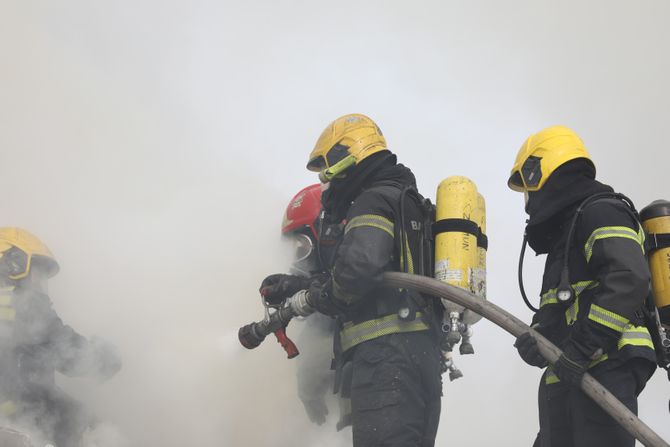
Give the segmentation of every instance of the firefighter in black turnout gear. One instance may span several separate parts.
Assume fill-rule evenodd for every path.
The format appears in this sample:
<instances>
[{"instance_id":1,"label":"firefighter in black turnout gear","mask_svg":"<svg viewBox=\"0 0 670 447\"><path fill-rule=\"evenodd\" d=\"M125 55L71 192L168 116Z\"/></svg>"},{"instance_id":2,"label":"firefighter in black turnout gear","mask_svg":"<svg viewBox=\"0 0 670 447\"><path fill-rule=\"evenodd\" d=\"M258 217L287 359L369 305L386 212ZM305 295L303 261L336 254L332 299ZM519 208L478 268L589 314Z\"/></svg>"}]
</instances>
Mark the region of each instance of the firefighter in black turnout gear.
<instances>
[{"instance_id":1,"label":"firefighter in black turnout gear","mask_svg":"<svg viewBox=\"0 0 670 447\"><path fill-rule=\"evenodd\" d=\"M25 429L39 431L46 441L61 447L79 447L82 435L94 418L77 402L60 389L55 382L55 371L74 377L84 376L107 380L121 368L121 361L115 349L100 339L88 340L63 323L52 307L47 288L48 279L58 272L59 266L49 249L37 238L27 231L19 228L0 228L0 418L7 424Z\"/></svg>"},{"instance_id":2,"label":"firefighter in black turnout gear","mask_svg":"<svg viewBox=\"0 0 670 447\"><path fill-rule=\"evenodd\" d=\"M403 271L422 274L426 268L423 257L432 255L423 249L423 234L426 218L422 208L423 200L416 190L415 177L407 167L396 163L396 157L387 149L385 139L376 124L366 116L355 114L338 118L324 130L310 156L308 169L319 172L321 181L328 185L322 196L324 214L319 243L320 256L330 275L325 283L312 285L307 296L309 303L320 312L337 317L340 329L335 348L337 363L352 362L351 388L353 441L355 447L384 446L425 447L434 445L439 420L441 392L441 369L438 342L431 325L436 317L433 302L413 292L384 286L380 278L385 271Z\"/></svg>"},{"instance_id":3,"label":"firefighter in black turnout gear","mask_svg":"<svg viewBox=\"0 0 670 447\"><path fill-rule=\"evenodd\" d=\"M650 291L650 274L644 251L644 233L630 204L620 196L615 196L612 188L595 180L595 168L580 138L571 129L556 125L529 137L520 149L508 183L513 190L524 192L529 218L526 229L527 242L536 253L547 255L542 285L540 306L532 321L532 327L564 351L557 363L546 368L539 387L539 408L540 430L534 445L540 447L633 447L636 441L578 387L586 370L633 412L637 414L637 397L654 371L656 358L652 341L644 322L643 308ZM515 343L521 357L529 364L543 368L547 366L531 334L523 334Z\"/></svg>"}]
</instances>

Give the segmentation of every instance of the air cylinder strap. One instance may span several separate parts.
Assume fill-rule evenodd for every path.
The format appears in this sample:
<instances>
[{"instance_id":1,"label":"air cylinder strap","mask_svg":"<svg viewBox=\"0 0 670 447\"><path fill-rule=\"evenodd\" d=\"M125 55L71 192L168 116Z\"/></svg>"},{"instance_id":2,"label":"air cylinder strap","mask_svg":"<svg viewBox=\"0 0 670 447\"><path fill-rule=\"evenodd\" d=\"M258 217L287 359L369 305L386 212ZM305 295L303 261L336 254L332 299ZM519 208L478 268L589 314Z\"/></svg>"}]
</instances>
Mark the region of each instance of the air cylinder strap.
<instances>
[{"instance_id":1,"label":"air cylinder strap","mask_svg":"<svg viewBox=\"0 0 670 447\"><path fill-rule=\"evenodd\" d=\"M645 244L645 252L648 254L660 249L669 248L670 246L670 233L651 233L646 235Z\"/></svg>"},{"instance_id":2,"label":"air cylinder strap","mask_svg":"<svg viewBox=\"0 0 670 447\"><path fill-rule=\"evenodd\" d=\"M439 234L447 232L461 232L474 235L477 239L477 245L482 248L488 249L488 237L483 233L478 225L470 220L457 218L450 218L448 219L443 219L435 222L432 227L434 237Z\"/></svg>"}]
</instances>

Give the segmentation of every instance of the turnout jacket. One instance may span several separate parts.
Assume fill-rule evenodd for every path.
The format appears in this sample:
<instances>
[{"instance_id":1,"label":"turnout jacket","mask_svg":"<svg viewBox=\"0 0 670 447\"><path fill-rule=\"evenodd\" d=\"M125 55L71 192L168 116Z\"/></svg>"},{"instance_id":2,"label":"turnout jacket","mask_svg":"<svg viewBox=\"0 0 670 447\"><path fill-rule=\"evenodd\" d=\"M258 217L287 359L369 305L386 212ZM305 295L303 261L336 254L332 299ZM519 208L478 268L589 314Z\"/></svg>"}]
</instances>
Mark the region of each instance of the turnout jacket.
<instances>
[{"instance_id":1,"label":"turnout jacket","mask_svg":"<svg viewBox=\"0 0 670 447\"><path fill-rule=\"evenodd\" d=\"M360 343L393 333L423 331L430 329L424 310L418 303L424 301L416 292L391 288L381 283L382 274L387 271L406 271L410 273L419 273L422 265L422 235L424 220L420 205L420 198L416 192L414 176L408 168L395 163L395 156L390 155L365 178L364 184L356 194L346 211L345 224L331 225L322 230L320 244L324 253L330 245L332 255L329 263L331 275L324 288L334 304L342 309L345 316L340 335L341 351L345 352ZM398 313L401 308L410 308L410 318L401 318ZM341 216L336 215L332 218L324 218L325 222L341 222ZM402 209L400 204L402 192L407 188L413 188L407 190ZM325 195L324 207L328 212L329 196ZM401 214L405 216L404 229L401 220ZM341 191L336 190L328 193L335 195Z\"/></svg>"},{"instance_id":2,"label":"turnout jacket","mask_svg":"<svg viewBox=\"0 0 670 447\"><path fill-rule=\"evenodd\" d=\"M47 295L10 284L0 285L0 407L0 411L11 414L12 401L33 400L42 390L55 387L55 371L70 376L92 376L109 377L120 369L120 360L109 346L98 340L89 341L71 328L63 323L52 307L51 301Z\"/></svg>"},{"instance_id":3,"label":"turnout jacket","mask_svg":"<svg viewBox=\"0 0 670 447\"><path fill-rule=\"evenodd\" d=\"M628 206L618 199L600 199L586 206L576 222L573 240L566 251L568 234L576 209L583 199L596 192L613 191L608 187L593 180L577 201L554 215L547 224L528 229L529 234L549 240L541 293L540 309L533 318L533 326L563 350L570 343L592 361L590 368L607 360L612 367L634 357L642 357L654 362L656 358L651 337L644 323L641 311L650 289L650 274L644 251L644 233ZM567 304L557 301L557 291L566 252L568 257L569 279L576 298ZM557 378L550 370L546 376L547 383L557 383Z\"/></svg>"}]
</instances>

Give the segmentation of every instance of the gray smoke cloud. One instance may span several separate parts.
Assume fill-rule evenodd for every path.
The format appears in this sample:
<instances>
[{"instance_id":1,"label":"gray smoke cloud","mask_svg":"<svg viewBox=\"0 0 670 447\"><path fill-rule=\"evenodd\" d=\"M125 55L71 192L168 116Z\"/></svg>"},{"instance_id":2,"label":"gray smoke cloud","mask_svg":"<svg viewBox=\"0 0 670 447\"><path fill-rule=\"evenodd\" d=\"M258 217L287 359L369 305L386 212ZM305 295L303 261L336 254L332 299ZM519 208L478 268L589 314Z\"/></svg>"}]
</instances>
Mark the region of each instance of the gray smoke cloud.
<instances>
[{"instance_id":1,"label":"gray smoke cloud","mask_svg":"<svg viewBox=\"0 0 670 447\"><path fill-rule=\"evenodd\" d=\"M431 197L442 178L457 174L471 177L487 200L489 238L488 297L524 320L531 320L516 288L516 265L524 218L522 198L505 187L513 157L527 135L555 123L570 125L583 137L597 165L600 178L631 197L639 207L669 194L664 181L670 156L663 137L669 119L670 31L665 23L670 7L666 1L625 2L439 1L302 2L158 1L117 2L9 0L0 3L0 149L2 156L3 225L23 226L41 237L55 253L63 268L49 285L54 306L65 321L86 336L99 335L113 342L123 355L124 369L106 384L58 377L60 384L110 425L102 434L111 444L144 447L239 445L296 446L349 444L349 432L334 433L334 416L322 429L311 426L296 395L295 366L272 339L250 353L236 343L236 328L262 316L256 288L266 274L288 270L278 242L280 216L290 196L317 178L303 169L308 153L325 124L343 113L365 112L378 122L399 159L415 171L421 192ZM509 335L484 320L474 326L474 357L455 357L466 377L444 385L443 413L437 442L467 445L529 445L537 429L536 388L540 373L519 361ZM640 417L668 439L668 382L659 370L640 399ZM532 297L539 291L542 260L528 256L525 287ZM289 336L301 332L291 324Z\"/></svg>"}]
</instances>

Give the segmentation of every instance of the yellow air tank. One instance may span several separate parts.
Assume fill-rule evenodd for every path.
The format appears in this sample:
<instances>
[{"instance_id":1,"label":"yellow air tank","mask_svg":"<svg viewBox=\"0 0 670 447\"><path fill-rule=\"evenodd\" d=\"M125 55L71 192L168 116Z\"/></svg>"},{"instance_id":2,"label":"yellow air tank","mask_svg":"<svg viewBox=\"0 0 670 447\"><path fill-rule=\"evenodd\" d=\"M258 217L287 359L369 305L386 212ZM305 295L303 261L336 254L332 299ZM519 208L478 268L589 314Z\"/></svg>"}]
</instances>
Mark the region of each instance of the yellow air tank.
<instances>
[{"instance_id":1,"label":"yellow air tank","mask_svg":"<svg viewBox=\"0 0 670 447\"><path fill-rule=\"evenodd\" d=\"M472 272L472 278L471 289L474 294L486 300L486 259L488 244L486 233L486 209L484 197L479 193L477 195L477 206L474 220L478 225L480 232L477 242L477 263ZM468 309L463 312L463 322L469 325L471 325L479 321L482 317Z\"/></svg>"},{"instance_id":2,"label":"yellow air tank","mask_svg":"<svg viewBox=\"0 0 670 447\"><path fill-rule=\"evenodd\" d=\"M652 280L652 288L656 306L662 323L670 327L670 202L665 200L656 200L640 211L642 225L650 242L657 242L658 248L649 252L649 261Z\"/></svg>"},{"instance_id":3,"label":"yellow air tank","mask_svg":"<svg viewBox=\"0 0 670 447\"><path fill-rule=\"evenodd\" d=\"M484 202L478 192L475 184L466 177L458 176L452 176L442 181L437 189L435 235L435 278L481 296L485 286L485 278L482 283L481 274L485 274L485 251L483 258L478 248L478 237L481 233L480 227L485 218ZM448 314L452 312L462 313L465 309L461 306L448 302L444 302Z\"/></svg>"}]
</instances>

